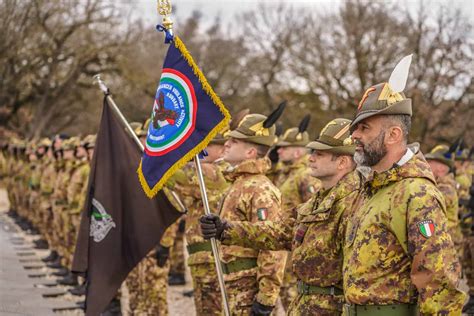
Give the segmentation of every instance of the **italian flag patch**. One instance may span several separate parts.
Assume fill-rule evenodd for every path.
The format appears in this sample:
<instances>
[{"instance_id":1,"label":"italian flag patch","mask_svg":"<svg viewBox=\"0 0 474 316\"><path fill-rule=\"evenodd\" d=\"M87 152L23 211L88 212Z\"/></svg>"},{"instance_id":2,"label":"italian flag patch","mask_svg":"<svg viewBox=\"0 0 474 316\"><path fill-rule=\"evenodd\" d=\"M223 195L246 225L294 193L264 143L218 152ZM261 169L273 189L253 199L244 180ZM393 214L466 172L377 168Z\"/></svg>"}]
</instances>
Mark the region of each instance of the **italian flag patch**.
<instances>
[{"instance_id":1,"label":"italian flag patch","mask_svg":"<svg viewBox=\"0 0 474 316\"><path fill-rule=\"evenodd\" d=\"M260 221L265 221L267 219L268 215L268 210L265 208L259 208L257 211L257 216Z\"/></svg>"},{"instance_id":2,"label":"italian flag patch","mask_svg":"<svg viewBox=\"0 0 474 316\"><path fill-rule=\"evenodd\" d=\"M418 225L420 232L423 236L427 238L432 236L433 235L435 230L435 226L432 220L425 220L420 222L419 221Z\"/></svg>"}]
</instances>

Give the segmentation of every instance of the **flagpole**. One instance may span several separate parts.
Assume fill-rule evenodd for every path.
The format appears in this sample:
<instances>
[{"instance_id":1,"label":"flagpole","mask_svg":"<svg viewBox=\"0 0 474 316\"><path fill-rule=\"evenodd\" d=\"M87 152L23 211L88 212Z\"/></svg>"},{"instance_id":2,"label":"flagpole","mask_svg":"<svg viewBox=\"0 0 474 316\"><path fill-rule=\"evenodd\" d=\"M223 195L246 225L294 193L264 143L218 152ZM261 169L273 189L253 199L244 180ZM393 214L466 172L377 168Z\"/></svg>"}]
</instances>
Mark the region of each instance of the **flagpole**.
<instances>
[{"instance_id":1,"label":"flagpole","mask_svg":"<svg viewBox=\"0 0 474 316\"><path fill-rule=\"evenodd\" d=\"M222 266L220 260L219 250L217 246L216 238L210 238L211 245L214 258L216 269L223 302L224 311L226 316L230 316L230 311L227 298L224 279ZM204 207L204 213L207 215L211 214L208 201L204 179L201 166L200 160L197 154L194 159L200 189Z\"/></svg>"},{"instance_id":2,"label":"flagpole","mask_svg":"<svg viewBox=\"0 0 474 316\"><path fill-rule=\"evenodd\" d=\"M145 150L143 145L137 136L135 132L129 124L112 98L109 89L106 85L104 81L100 78L100 74L93 75L94 83L98 85L100 89L104 94L108 101L111 106L111 108L118 117L123 125L129 133L132 138L141 151L142 152ZM182 214L187 212L186 208L181 200L175 191L169 190L174 199L181 209Z\"/></svg>"}]
</instances>

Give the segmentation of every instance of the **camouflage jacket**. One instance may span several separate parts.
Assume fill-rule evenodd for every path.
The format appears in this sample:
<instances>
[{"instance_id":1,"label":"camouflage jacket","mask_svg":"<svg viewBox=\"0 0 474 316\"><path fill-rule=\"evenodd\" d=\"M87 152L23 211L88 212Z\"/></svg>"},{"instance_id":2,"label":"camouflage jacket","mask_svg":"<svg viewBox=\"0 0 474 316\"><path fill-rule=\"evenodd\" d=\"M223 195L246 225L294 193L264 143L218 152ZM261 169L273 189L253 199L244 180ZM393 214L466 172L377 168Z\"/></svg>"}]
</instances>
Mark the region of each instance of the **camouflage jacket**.
<instances>
[{"instance_id":1,"label":"camouflage jacket","mask_svg":"<svg viewBox=\"0 0 474 316\"><path fill-rule=\"evenodd\" d=\"M56 176L56 167L55 169L56 162L52 159L45 157L42 160L42 166L41 170L42 170L39 186L40 184L40 191L43 195L48 196L52 194L54 190L54 180Z\"/></svg>"},{"instance_id":2,"label":"camouflage jacket","mask_svg":"<svg viewBox=\"0 0 474 316\"><path fill-rule=\"evenodd\" d=\"M200 217L204 215L204 209L199 184L194 169L191 175L189 175L187 183L177 183L175 189L183 199L188 212L186 216L186 225L185 234L188 245L205 242L201 234L199 222ZM222 197L227 190L230 184L224 177L223 172L230 165L222 160L212 163L201 163L206 189L210 210L215 213L219 208ZM200 251L189 255L188 260L188 265L194 265L204 263L214 263L213 255L211 251Z\"/></svg>"},{"instance_id":3,"label":"camouflage jacket","mask_svg":"<svg viewBox=\"0 0 474 316\"><path fill-rule=\"evenodd\" d=\"M72 173L74 165L74 161L70 160L62 160L56 162L57 172L56 177L54 180L54 184L52 196L53 201L55 205L59 205L66 206L67 202L67 186L70 180Z\"/></svg>"},{"instance_id":4,"label":"camouflage jacket","mask_svg":"<svg viewBox=\"0 0 474 316\"><path fill-rule=\"evenodd\" d=\"M289 165L285 165L285 168L281 168L280 171L273 181L276 186L280 189L282 196L282 206L284 211L286 212L291 210L310 199L321 187L321 181L311 175L311 170L308 166L308 157L304 156L297 161Z\"/></svg>"},{"instance_id":5,"label":"camouflage jacket","mask_svg":"<svg viewBox=\"0 0 474 316\"><path fill-rule=\"evenodd\" d=\"M459 219L459 212L458 197L456 189L456 182L452 173L449 173L447 176L436 178L437 186L438 188L443 195L446 205L447 227L453 241L456 246L461 245L463 236L461 231Z\"/></svg>"},{"instance_id":6,"label":"camouflage jacket","mask_svg":"<svg viewBox=\"0 0 474 316\"><path fill-rule=\"evenodd\" d=\"M342 287L342 246L347 219L351 215L352 206L357 196L360 185L360 175L355 171L346 175L332 188L328 190L321 190L308 201L297 208L297 218L285 218L281 221L270 221L251 223L230 221L230 228L224 232L223 243L268 250L292 250L293 270L298 278L309 284L323 287L332 286Z\"/></svg>"},{"instance_id":7,"label":"camouflage jacket","mask_svg":"<svg viewBox=\"0 0 474 316\"><path fill-rule=\"evenodd\" d=\"M220 211L220 217L228 221L241 221L254 223L258 221L277 220L281 217L281 195L279 191L265 175L271 166L268 158L245 161L235 167L228 170L225 174L226 178L233 183L224 198ZM257 267L250 269L232 273L226 275L226 281L231 281L250 276L258 277L258 292L255 299L263 305L274 306L278 297L283 277L287 252L262 251L236 246L227 246L221 245L221 260L226 263L242 258L257 258Z\"/></svg>"},{"instance_id":8,"label":"camouflage jacket","mask_svg":"<svg viewBox=\"0 0 474 316\"><path fill-rule=\"evenodd\" d=\"M69 182L67 186L66 192L67 196L67 202L71 213L80 213L83 207L85 201L89 175L90 171L90 164L86 161L79 161L75 163L74 168Z\"/></svg>"},{"instance_id":9,"label":"camouflage jacket","mask_svg":"<svg viewBox=\"0 0 474 316\"><path fill-rule=\"evenodd\" d=\"M344 249L344 264L343 273L345 298L349 303L362 305L379 304L418 303L421 314L460 314L466 295L458 289L459 281L460 267L452 241L448 232L444 198L437 187L429 166L421 155L417 155L401 166L396 166L384 172L369 175L361 190L360 203L356 203L354 214L347 227Z\"/></svg>"}]
</instances>

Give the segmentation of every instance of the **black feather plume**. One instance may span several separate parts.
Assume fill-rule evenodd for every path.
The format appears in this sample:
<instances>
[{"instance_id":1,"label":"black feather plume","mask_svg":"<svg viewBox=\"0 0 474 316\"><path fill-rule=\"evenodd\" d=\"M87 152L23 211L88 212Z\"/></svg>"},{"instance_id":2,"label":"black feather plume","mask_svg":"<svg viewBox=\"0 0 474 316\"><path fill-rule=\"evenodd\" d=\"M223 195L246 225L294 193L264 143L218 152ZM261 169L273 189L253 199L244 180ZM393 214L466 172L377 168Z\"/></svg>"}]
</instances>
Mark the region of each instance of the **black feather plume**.
<instances>
[{"instance_id":1,"label":"black feather plume","mask_svg":"<svg viewBox=\"0 0 474 316\"><path fill-rule=\"evenodd\" d=\"M455 153L461 148L463 140L462 141L462 137L460 137L450 146L448 152L451 153Z\"/></svg>"},{"instance_id":2,"label":"black feather plume","mask_svg":"<svg viewBox=\"0 0 474 316\"><path fill-rule=\"evenodd\" d=\"M269 128L274 125L283 112L286 106L286 101L284 101L280 103L276 110L273 111L263 123L263 127L265 128Z\"/></svg>"},{"instance_id":3,"label":"black feather plume","mask_svg":"<svg viewBox=\"0 0 474 316\"><path fill-rule=\"evenodd\" d=\"M309 114L307 114L301 121L298 129L300 134L306 131L308 127L310 119L311 119L311 115Z\"/></svg>"},{"instance_id":4,"label":"black feather plume","mask_svg":"<svg viewBox=\"0 0 474 316\"><path fill-rule=\"evenodd\" d=\"M283 131L283 124L281 122L277 122L275 125L276 129L275 131L275 135L278 136L282 135Z\"/></svg>"}]
</instances>

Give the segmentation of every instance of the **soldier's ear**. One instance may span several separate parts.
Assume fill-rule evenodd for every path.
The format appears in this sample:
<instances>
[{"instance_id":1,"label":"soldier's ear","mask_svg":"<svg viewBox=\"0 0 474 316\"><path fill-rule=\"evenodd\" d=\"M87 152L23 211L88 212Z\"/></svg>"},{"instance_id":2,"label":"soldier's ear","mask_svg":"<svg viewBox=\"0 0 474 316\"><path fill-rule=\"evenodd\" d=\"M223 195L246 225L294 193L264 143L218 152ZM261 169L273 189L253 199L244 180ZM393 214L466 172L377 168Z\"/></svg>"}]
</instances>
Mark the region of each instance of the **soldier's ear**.
<instances>
[{"instance_id":1,"label":"soldier's ear","mask_svg":"<svg viewBox=\"0 0 474 316\"><path fill-rule=\"evenodd\" d=\"M403 131L401 127L397 125L392 125L394 126L389 127L385 136L385 141L388 145L400 143L404 141Z\"/></svg>"}]
</instances>

